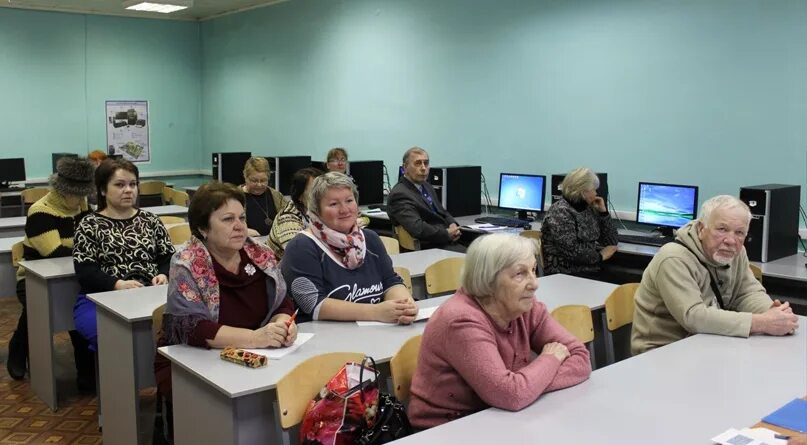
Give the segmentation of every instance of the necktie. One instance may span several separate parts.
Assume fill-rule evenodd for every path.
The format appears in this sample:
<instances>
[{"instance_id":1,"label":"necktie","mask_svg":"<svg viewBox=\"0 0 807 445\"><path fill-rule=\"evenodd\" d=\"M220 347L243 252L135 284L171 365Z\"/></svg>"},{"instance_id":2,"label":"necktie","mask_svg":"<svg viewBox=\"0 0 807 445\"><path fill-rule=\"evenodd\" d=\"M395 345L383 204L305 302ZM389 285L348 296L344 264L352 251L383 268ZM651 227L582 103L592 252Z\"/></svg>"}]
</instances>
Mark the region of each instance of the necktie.
<instances>
[{"instance_id":1,"label":"necktie","mask_svg":"<svg viewBox=\"0 0 807 445\"><path fill-rule=\"evenodd\" d=\"M423 196L424 200L435 213L437 212L437 209L435 205L431 196L426 189L422 184L419 188L420 188L421 195Z\"/></svg>"}]
</instances>

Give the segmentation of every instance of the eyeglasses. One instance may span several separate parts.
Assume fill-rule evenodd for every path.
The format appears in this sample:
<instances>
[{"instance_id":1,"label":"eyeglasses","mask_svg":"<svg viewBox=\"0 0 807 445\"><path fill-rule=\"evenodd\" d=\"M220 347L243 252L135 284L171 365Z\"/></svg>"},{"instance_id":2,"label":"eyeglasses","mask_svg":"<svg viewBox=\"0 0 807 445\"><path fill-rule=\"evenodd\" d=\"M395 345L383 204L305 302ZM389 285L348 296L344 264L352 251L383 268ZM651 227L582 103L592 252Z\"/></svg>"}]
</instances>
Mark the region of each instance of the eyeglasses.
<instances>
[{"instance_id":1,"label":"eyeglasses","mask_svg":"<svg viewBox=\"0 0 807 445\"><path fill-rule=\"evenodd\" d=\"M346 163L348 159L344 158L335 158L333 159L329 159L328 162L331 163Z\"/></svg>"},{"instance_id":2,"label":"eyeglasses","mask_svg":"<svg viewBox=\"0 0 807 445\"><path fill-rule=\"evenodd\" d=\"M264 184L268 184L269 182L268 178L266 179L258 179L248 178L247 181L251 184L259 185Z\"/></svg>"}]
</instances>

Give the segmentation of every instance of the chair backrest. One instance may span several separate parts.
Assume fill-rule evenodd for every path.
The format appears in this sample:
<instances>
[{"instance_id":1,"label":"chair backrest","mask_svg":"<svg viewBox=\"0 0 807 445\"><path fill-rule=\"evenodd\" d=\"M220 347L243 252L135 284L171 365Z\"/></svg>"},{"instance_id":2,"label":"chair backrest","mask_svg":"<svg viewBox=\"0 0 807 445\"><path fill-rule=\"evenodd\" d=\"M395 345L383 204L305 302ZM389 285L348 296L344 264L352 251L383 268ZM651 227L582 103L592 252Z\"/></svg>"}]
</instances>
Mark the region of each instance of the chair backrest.
<instances>
[{"instance_id":1,"label":"chair backrest","mask_svg":"<svg viewBox=\"0 0 807 445\"><path fill-rule=\"evenodd\" d=\"M524 230L520 232L519 231L519 235L526 238L532 239L535 241L537 250L538 262L542 270L544 266L544 262L542 250L542 232L539 230Z\"/></svg>"},{"instance_id":2,"label":"chair backrest","mask_svg":"<svg viewBox=\"0 0 807 445\"><path fill-rule=\"evenodd\" d=\"M186 220L184 218L176 216L160 216L159 218L162 223L166 226L186 223Z\"/></svg>"},{"instance_id":3,"label":"chair backrest","mask_svg":"<svg viewBox=\"0 0 807 445\"><path fill-rule=\"evenodd\" d=\"M140 182L139 187L139 195L160 195L162 198L163 190L166 186L165 182L156 180L149 180Z\"/></svg>"},{"instance_id":4,"label":"chair backrest","mask_svg":"<svg viewBox=\"0 0 807 445\"><path fill-rule=\"evenodd\" d=\"M425 270L424 277L426 288L426 292L430 295L434 295L454 291L460 287L460 274L465 261L464 257L455 257L453 258L446 258L438 261L429 266Z\"/></svg>"},{"instance_id":5,"label":"chair backrest","mask_svg":"<svg viewBox=\"0 0 807 445\"><path fill-rule=\"evenodd\" d=\"M46 187L35 187L22 190L21 195L24 204L32 204L46 195L50 190Z\"/></svg>"},{"instance_id":6,"label":"chair backrest","mask_svg":"<svg viewBox=\"0 0 807 445\"><path fill-rule=\"evenodd\" d=\"M13 267L17 267L20 260L22 260L24 251L23 241L20 241L13 244L11 252L12 264Z\"/></svg>"},{"instance_id":7,"label":"chair backrest","mask_svg":"<svg viewBox=\"0 0 807 445\"><path fill-rule=\"evenodd\" d=\"M400 254L400 244L396 239L389 237L383 236L379 237L384 245L386 251L388 255Z\"/></svg>"},{"instance_id":8,"label":"chair backrest","mask_svg":"<svg viewBox=\"0 0 807 445\"><path fill-rule=\"evenodd\" d=\"M749 267L751 270L755 278L760 282L762 282L762 271L760 267L754 264L750 263L749 262Z\"/></svg>"},{"instance_id":9,"label":"chair backrest","mask_svg":"<svg viewBox=\"0 0 807 445\"><path fill-rule=\"evenodd\" d=\"M152 331L153 337L155 344L156 344L160 337L162 328L162 322L166 304L162 304L153 311L152 316Z\"/></svg>"},{"instance_id":10,"label":"chair backrest","mask_svg":"<svg viewBox=\"0 0 807 445\"><path fill-rule=\"evenodd\" d=\"M405 286L406 286L410 293L412 292L412 283L411 274L409 269L401 266L396 266L398 267L393 267L394 271L401 277Z\"/></svg>"},{"instance_id":11,"label":"chair backrest","mask_svg":"<svg viewBox=\"0 0 807 445\"><path fill-rule=\"evenodd\" d=\"M248 233L247 233L249 237L259 237L260 235L260 234L257 230L249 228L247 230Z\"/></svg>"},{"instance_id":12,"label":"chair backrest","mask_svg":"<svg viewBox=\"0 0 807 445\"><path fill-rule=\"evenodd\" d=\"M420 250L420 242L416 239L411 236L402 226L398 225L394 226L394 231L400 246L401 247L410 251Z\"/></svg>"},{"instance_id":13,"label":"chair backrest","mask_svg":"<svg viewBox=\"0 0 807 445\"><path fill-rule=\"evenodd\" d=\"M172 197L171 202L172 204L181 206L188 207L190 199L188 193L182 191L174 190L172 192Z\"/></svg>"},{"instance_id":14,"label":"chair backrest","mask_svg":"<svg viewBox=\"0 0 807 445\"><path fill-rule=\"evenodd\" d=\"M406 402L409 398L411 381L417 366L417 362L422 339L422 335L417 335L406 341L392 358L390 362L390 369L393 385L394 394L397 399L402 402Z\"/></svg>"},{"instance_id":15,"label":"chair backrest","mask_svg":"<svg viewBox=\"0 0 807 445\"><path fill-rule=\"evenodd\" d=\"M162 199L164 204L167 205L172 203L173 199L173 192L174 192L173 188L166 186L162 188Z\"/></svg>"},{"instance_id":16,"label":"chair backrest","mask_svg":"<svg viewBox=\"0 0 807 445\"><path fill-rule=\"evenodd\" d=\"M590 308L584 305L565 305L557 308L551 312L552 317L579 340L583 343L587 343L594 340L594 334L593 321Z\"/></svg>"},{"instance_id":17,"label":"chair backrest","mask_svg":"<svg viewBox=\"0 0 807 445\"><path fill-rule=\"evenodd\" d=\"M184 223L182 224L178 224L168 228L168 232L170 240L173 245L177 245L182 244L189 240L191 236L191 232L188 223Z\"/></svg>"},{"instance_id":18,"label":"chair backrest","mask_svg":"<svg viewBox=\"0 0 807 445\"><path fill-rule=\"evenodd\" d=\"M640 284L638 283L628 283L619 286L613 290L605 302L605 309L608 330L613 331L632 322L634 311L634 295Z\"/></svg>"},{"instance_id":19,"label":"chair backrest","mask_svg":"<svg viewBox=\"0 0 807 445\"><path fill-rule=\"evenodd\" d=\"M287 429L299 424L302 420L309 402L319 393L322 388L336 373L344 365L349 362L361 363L364 357L363 353L345 352L334 352L319 355L309 358L298 365L278 381L276 387L280 421L282 428Z\"/></svg>"}]
</instances>

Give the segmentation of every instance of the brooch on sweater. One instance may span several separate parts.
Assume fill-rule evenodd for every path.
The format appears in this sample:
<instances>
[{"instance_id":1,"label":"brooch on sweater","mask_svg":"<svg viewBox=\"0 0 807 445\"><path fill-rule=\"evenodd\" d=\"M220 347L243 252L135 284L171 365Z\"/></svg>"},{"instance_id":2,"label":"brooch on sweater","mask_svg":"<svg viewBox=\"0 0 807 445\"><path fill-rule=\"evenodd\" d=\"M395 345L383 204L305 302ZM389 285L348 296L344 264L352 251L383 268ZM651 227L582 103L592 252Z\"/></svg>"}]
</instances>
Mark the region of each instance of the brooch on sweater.
<instances>
[{"instance_id":1,"label":"brooch on sweater","mask_svg":"<svg viewBox=\"0 0 807 445\"><path fill-rule=\"evenodd\" d=\"M247 275L251 276L256 272L256 268L250 263L249 263L245 266L244 270L247 274Z\"/></svg>"}]
</instances>

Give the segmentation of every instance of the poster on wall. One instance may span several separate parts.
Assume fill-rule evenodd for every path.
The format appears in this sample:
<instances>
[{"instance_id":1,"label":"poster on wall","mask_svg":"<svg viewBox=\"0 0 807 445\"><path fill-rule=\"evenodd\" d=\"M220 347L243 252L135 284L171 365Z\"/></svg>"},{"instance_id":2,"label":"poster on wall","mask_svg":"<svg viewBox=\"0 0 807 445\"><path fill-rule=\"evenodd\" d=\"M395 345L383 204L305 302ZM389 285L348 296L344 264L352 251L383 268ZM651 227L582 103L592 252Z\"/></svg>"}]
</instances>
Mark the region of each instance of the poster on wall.
<instances>
[{"instance_id":1,"label":"poster on wall","mask_svg":"<svg viewBox=\"0 0 807 445\"><path fill-rule=\"evenodd\" d=\"M137 163L150 163L148 101L111 101L106 101L107 137L107 151L109 155L122 155L124 159Z\"/></svg>"}]
</instances>

